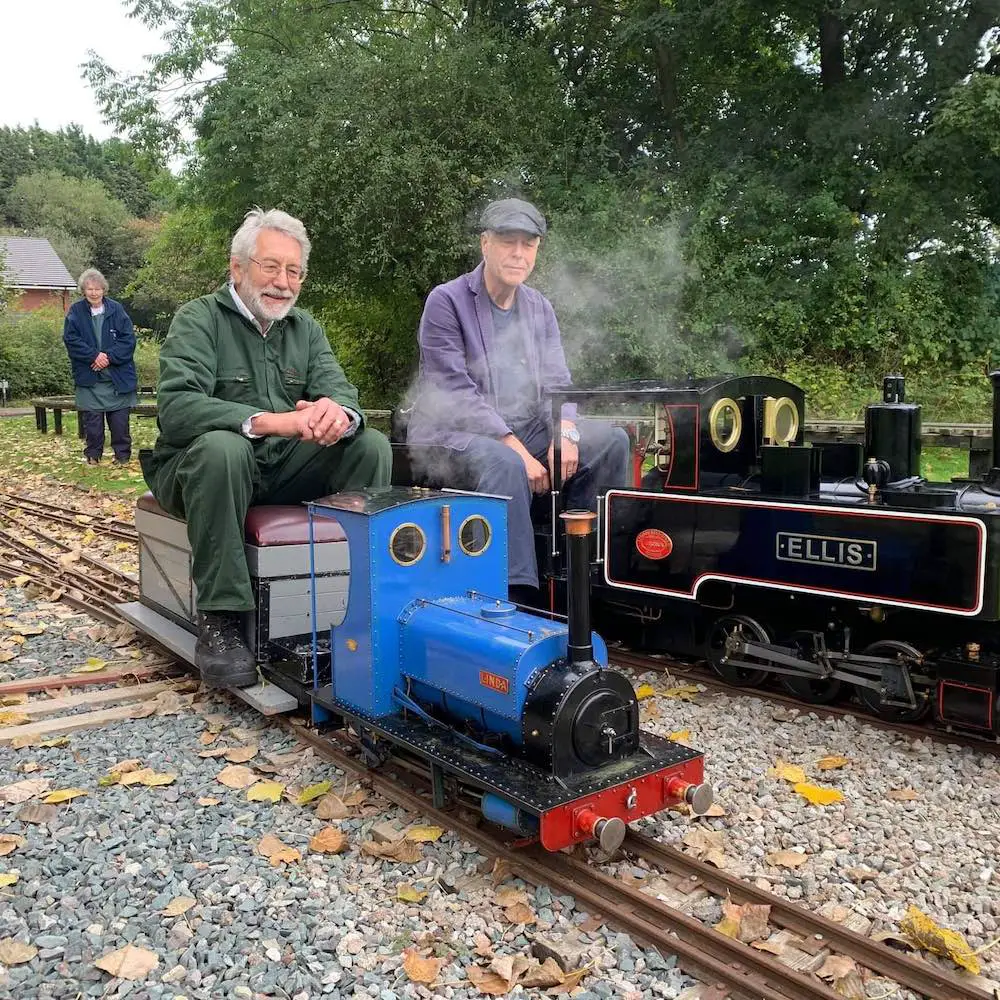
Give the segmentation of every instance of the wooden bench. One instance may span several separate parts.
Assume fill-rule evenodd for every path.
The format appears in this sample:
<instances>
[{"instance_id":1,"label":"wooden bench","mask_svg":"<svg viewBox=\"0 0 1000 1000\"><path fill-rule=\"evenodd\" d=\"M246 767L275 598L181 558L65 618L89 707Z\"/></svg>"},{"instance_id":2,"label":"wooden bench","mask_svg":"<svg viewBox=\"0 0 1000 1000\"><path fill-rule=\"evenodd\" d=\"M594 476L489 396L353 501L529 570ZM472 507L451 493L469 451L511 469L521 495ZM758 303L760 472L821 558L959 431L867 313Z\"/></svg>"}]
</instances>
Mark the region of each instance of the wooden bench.
<instances>
[{"instance_id":1,"label":"wooden bench","mask_svg":"<svg viewBox=\"0 0 1000 1000\"><path fill-rule=\"evenodd\" d=\"M77 412L78 437L82 439L85 435L82 414L78 409L73 397L43 397L30 400L30 404L34 409L37 430L41 433L48 433L48 410L52 410L53 416L54 434L59 435L63 434L62 416L64 411ZM131 412L141 417L157 417L157 405L155 399L155 390L143 386L140 390L140 399L139 404L131 408ZM143 401L142 396L151 397Z\"/></svg>"}]
</instances>

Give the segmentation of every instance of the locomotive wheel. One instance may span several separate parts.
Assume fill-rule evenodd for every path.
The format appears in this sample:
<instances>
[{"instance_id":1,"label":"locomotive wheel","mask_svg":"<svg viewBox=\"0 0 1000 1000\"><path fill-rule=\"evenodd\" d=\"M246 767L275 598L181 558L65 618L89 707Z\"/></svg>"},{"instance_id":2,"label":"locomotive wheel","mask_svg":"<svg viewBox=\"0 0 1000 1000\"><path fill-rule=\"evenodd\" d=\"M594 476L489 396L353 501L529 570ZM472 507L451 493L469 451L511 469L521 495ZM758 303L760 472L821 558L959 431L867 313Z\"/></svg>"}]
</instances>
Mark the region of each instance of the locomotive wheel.
<instances>
[{"instance_id":1,"label":"locomotive wheel","mask_svg":"<svg viewBox=\"0 0 1000 1000\"><path fill-rule=\"evenodd\" d=\"M764 626L752 618L741 615L725 615L715 620L708 633L705 652L706 659L711 669L729 684L742 687L758 687L768 678L770 671L766 669L754 669L730 664L726 651L726 640L732 635L738 633L748 640L764 643L770 643L770 637Z\"/></svg>"},{"instance_id":2,"label":"locomotive wheel","mask_svg":"<svg viewBox=\"0 0 1000 1000\"><path fill-rule=\"evenodd\" d=\"M865 709L878 717L890 722L907 723L918 721L926 716L930 710L930 699L918 699L917 707L912 709L882 704L878 691L867 687L857 686L854 691L859 701ZM894 656L898 659L905 661L919 662L922 654L911 645L898 640L879 640L863 650L863 654L877 656Z\"/></svg>"},{"instance_id":3,"label":"locomotive wheel","mask_svg":"<svg viewBox=\"0 0 1000 1000\"><path fill-rule=\"evenodd\" d=\"M795 698L809 703L821 705L829 704L836 700L842 689L842 682L837 678L820 679L782 674L778 674L777 678L781 687ZM811 637L807 632L793 636L801 655L805 656L809 649L802 644Z\"/></svg>"}]
</instances>

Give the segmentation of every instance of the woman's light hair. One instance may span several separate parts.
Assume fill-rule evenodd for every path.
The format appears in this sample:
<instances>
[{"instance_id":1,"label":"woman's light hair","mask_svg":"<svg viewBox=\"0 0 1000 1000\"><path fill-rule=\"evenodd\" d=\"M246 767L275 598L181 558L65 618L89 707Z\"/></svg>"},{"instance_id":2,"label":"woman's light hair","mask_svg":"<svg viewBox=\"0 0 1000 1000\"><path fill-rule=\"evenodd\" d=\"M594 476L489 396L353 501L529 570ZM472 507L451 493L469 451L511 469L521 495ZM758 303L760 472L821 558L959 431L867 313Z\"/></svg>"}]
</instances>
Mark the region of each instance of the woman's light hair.
<instances>
[{"instance_id":1,"label":"woman's light hair","mask_svg":"<svg viewBox=\"0 0 1000 1000\"><path fill-rule=\"evenodd\" d=\"M97 284L101 286L104 293L108 293L109 285L103 274L98 270L94 268L89 268L80 275L78 281L78 289L81 294L84 294L85 288L88 284Z\"/></svg>"},{"instance_id":2,"label":"woman's light hair","mask_svg":"<svg viewBox=\"0 0 1000 1000\"><path fill-rule=\"evenodd\" d=\"M263 231L270 230L282 233L296 240L300 244L302 255L301 267L304 274L307 267L311 246L304 224L284 211L274 209L266 211L258 207L248 212L243 223L234 236L231 245L231 256L237 258L243 266L248 266L250 258L255 252L259 234Z\"/></svg>"}]
</instances>

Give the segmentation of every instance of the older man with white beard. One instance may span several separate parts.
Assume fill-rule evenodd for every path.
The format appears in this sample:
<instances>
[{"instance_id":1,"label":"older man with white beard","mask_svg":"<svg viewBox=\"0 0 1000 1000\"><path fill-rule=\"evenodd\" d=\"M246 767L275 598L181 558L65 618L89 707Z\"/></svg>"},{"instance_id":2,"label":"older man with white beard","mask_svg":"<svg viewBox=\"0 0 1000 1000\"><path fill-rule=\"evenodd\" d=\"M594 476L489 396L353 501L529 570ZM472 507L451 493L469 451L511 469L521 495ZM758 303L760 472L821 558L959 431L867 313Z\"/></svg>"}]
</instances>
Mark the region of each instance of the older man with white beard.
<instances>
[{"instance_id":1,"label":"older man with white beard","mask_svg":"<svg viewBox=\"0 0 1000 1000\"><path fill-rule=\"evenodd\" d=\"M204 618L196 646L196 663L207 685L243 686L255 683L257 670L240 630L239 615L255 607L244 550L243 524L250 505L297 503L342 490L390 483L391 449L384 435L365 427L356 388L348 381L317 321L295 305L305 277L311 243L301 222L282 211L251 211L232 240L229 283L214 293L185 304L177 311L161 351L158 396L159 436L152 454L144 457L143 473L159 504L187 521L198 607Z\"/></svg>"}]
</instances>

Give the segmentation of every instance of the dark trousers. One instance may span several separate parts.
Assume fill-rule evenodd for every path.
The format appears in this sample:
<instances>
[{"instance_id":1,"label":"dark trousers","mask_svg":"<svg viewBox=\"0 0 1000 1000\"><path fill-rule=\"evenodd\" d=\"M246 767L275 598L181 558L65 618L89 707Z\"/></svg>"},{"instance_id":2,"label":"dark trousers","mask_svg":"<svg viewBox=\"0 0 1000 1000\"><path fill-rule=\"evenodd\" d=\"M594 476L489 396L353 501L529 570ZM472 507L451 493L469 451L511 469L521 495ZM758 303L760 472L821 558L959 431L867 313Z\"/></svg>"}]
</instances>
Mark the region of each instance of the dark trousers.
<instances>
[{"instance_id":1,"label":"dark trousers","mask_svg":"<svg viewBox=\"0 0 1000 1000\"><path fill-rule=\"evenodd\" d=\"M496 439L475 435L465 450L453 452L463 487L485 493L510 497L508 505L508 553L510 585L539 586L533 527L530 515L532 498L523 461L517 453ZM566 509L596 509L596 496L610 488L628 484L629 439L627 433L621 428L597 421L581 421L578 427L580 434L578 472L565 483ZM552 439L547 426L538 422L526 428L515 429L515 434L534 457L547 466L547 452Z\"/></svg>"},{"instance_id":2,"label":"dark trousers","mask_svg":"<svg viewBox=\"0 0 1000 1000\"><path fill-rule=\"evenodd\" d=\"M362 432L328 448L298 440L263 439L256 448L246 436L226 430L212 430L200 436L160 467L150 485L159 504L172 513L186 518L198 608L202 611L249 611L255 606L244 546L244 524L248 508L255 504L295 504L347 489L390 484L392 459L390 443L380 432L366 428Z\"/></svg>"},{"instance_id":3,"label":"dark trousers","mask_svg":"<svg viewBox=\"0 0 1000 1000\"><path fill-rule=\"evenodd\" d=\"M103 454L105 439L104 424L106 419L110 430L111 444L116 460L126 462L131 458L132 443L129 424L130 412L129 407L123 407L115 410L105 411L83 411L82 415L85 435L85 447L84 454L87 459L100 460Z\"/></svg>"}]
</instances>

